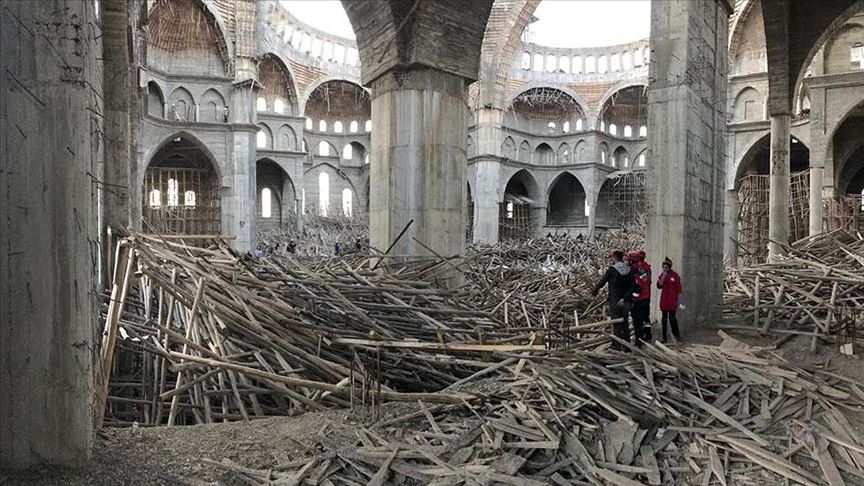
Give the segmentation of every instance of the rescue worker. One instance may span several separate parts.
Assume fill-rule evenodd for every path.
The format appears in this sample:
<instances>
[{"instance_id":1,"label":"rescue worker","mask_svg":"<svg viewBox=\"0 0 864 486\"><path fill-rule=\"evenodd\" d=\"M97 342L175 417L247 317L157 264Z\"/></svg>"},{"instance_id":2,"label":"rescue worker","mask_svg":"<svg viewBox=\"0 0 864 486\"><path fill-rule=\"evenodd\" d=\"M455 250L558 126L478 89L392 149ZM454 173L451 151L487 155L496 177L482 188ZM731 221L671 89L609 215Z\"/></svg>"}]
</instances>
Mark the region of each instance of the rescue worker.
<instances>
[{"instance_id":1,"label":"rescue worker","mask_svg":"<svg viewBox=\"0 0 864 486\"><path fill-rule=\"evenodd\" d=\"M632 304L631 313L635 335L635 342L637 347L641 347L644 342L651 342L652 338L652 330L650 320L650 298L652 277L651 276L651 267L645 260L646 253L641 250L631 252L627 255L631 270L637 286L637 290L632 293Z\"/></svg>"},{"instance_id":2,"label":"rescue worker","mask_svg":"<svg viewBox=\"0 0 864 486\"><path fill-rule=\"evenodd\" d=\"M632 295L636 289L636 284L630 271L630 267L624 262L624 252L620 250L615 250L610 253L611 264L591 293L596 296L601 288L608 283L608 312L611 319L621 319L621 321L613 323L613 335L626 342L630 342L628 317ZM626 347L614 340L611 347L616 350L627 351Z\"/></svg>"},{"instance_id":3,"label":"rescue worker","mask_svg":"<svg viewBox=\"0 0 864 486\"><path fill-rule=\"evenodd\" d=\"M671 331L677 342L681 341L676 313L680 303L680 296L683 290L680 276L672 269L672 262L667 256L662 265L663 271L659 277L657 283L657 288L661 290L660 303L660 307L662 314L662 342L667 343L667 320L671 327Z\"/></svg>"}]
</instances>

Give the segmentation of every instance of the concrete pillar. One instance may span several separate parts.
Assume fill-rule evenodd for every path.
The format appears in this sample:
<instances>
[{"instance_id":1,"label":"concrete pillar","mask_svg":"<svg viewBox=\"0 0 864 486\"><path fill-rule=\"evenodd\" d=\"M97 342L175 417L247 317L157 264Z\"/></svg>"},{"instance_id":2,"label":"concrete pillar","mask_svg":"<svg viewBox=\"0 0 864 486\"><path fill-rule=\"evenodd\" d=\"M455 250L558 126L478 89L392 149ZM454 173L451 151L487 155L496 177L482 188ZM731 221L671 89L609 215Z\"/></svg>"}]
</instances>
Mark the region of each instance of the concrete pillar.
<instances>
[{"instance_id":1,"label":"concrete pillar","mask_svg":"<svg viewBox=\"0 0 864 486\"><path fill-rule=\"evenodd\" d=\"M826 110L825 104L826 90L821 87L810 89L811 108L810 115L810 166L811 170L809 204L810 210L809 235L813 236L823 231L824 203L832 191L825 186L833 186L833 162L826 160L827 148L830 144L830 136L825 133L825 126Z\"/></svg>"},{"instance_id":2,"label":"concrete pillar","mask_svg":"<svg viewBox=\"0 0 864 486\"><path fill-rule=\"evenodd\" d=\"M588 208L588 237L594 237L596 230L596 201L593 203L589 203Z\"/></svg>"},{"instance_id":3,"label":"concrete pillar","mask_svg":"<svg viewBox=\"0 0 864 486\"><path fill-rule=\"evenodd\" d=\"M421 243L442 256L461 256L464 249L464 208L467 195L465 137L468 113L465 78L431 68L420 67L409 71L390 71L372 81L372 112L370 204L370 245L382 251L386 250L410 221L414 221L392 250L393 255L433 256Z\"/></svg>"},{"instance_id":4,"label":"concrete pillar","mask_svg":"<svg viewBox=\"0 0 864 486\"><path fill-rule=\"evenodd\" d=\"M824 196L823 192L824 170L823 166L811 166L810 170L809 219L809 235L813 236L822 232L823 228Z\"/></svg>"},{"instance_id":5,"label":"concrete pillar","mask_svg":"<svg viewBox=\"0 0 864 486\"><path fill-rule=\"evenodd\" d=\"M477 154L482 155L490 155L501 156L501 146L503 142L503 135L501 130L503 123L503 111L496 108L481 108L475 111L475 115L477 120L476 129L476 140Z\"/></svg>"},{"instance_id":6,"label":"concrete pillar","mask_svg":"<svg viewBox=\"0 0 864 486\"><path fill-rule=\"evenodd\" d=\"M254 248L256 231L255 225L256 179L256 136L257 132L255 102L257 94L261 87L259 83L251 79L234 83L234 92L232 98L232 107L230 111L231 122L238 126L229 135L231 142L228 160L223 168L221 208L222 233L236 237L229 241L236 250L248 251Z\"/></svg>"},{"instance_id":7,"label":"concrete pillar","mask_svg":"<svg viewBox=\"0 0 864 486\"><path fill-rule=\"evenodd\" d=\"M479 244L494 244L498 242L499 236L499 203L503 198L503 192L504 188L501 181L501 162L495 158L487 160L477 160L471 168L476 172L476 184L472 187L474 202L474 215L473 242Z\"/></svg>"},{"instance_id":8,"label":"concrete pillar","mask_svg":"<svg viewBox=\"0 0 864 486\"><path fill-rule=\"evenodd\" d=\"M304 217L302 205L302 200L298 194L294 202L295 214L295 228L298 233L302 235L303 229L303 221Z\"/></svg>"},{"instance_id":9,"label":"concrete pillar","mask_svg":"<svg viewBox=\"0 0 864 486\"><path fill-rule=\"evenodd\" d=\"M93 257L99 253L93 242L99 235L96 194L103 124L101 52L101 30L91 2L54 0L34 2L3 2L0 18L0 94L0 249L0 452L0 468L22 468L42 463L81 466L89 459L94 436L92 404L95 325L98 313Z\"/></svg>"},{"instance_id":10,"label":"concrete pillar","mask_svg":"<svg viewBox=\"0 0 864 486\"><path fill-rule=\"evenodd\" d=\"M712 0L665 0L651 3L651 61L649 66L648 117L649 160L664 162L649 164L647 177L648 221L646 246L649 261L657 266L668 256L682 277L687 307L680 313L685 333L688 326L698 325L716 317L723 289L723 195L725 176L725 114L727 83L726 72L729 6L727 2ZM652 299L654 315L658 313L658 299Z\"/></svg>"},{"instance_id":11,"label":"concrete pillar","mask_svg":"<svg viewBox=\"0 0 864 486\"><path fill-rule=\"evenodd\" d=\"M733 266L737 266L738 262L738 217L739 207L737 189L726 190L725 205L724 228L724 261Z\"/></svg>"},{"instance_id":12,"label":"concrete pillar","mask_svg":"<svg viewBox=\"0 0 864 486\"><path fill-rule=\"evenodd\" d=\"M769 260L778 255L786 253L781 244L789 244L789 212L790 190L790 138L791 116L787 114L773 115L770 120L770 166L769 209L769 237L768 252Z\"/></svg>"}]
</instances>

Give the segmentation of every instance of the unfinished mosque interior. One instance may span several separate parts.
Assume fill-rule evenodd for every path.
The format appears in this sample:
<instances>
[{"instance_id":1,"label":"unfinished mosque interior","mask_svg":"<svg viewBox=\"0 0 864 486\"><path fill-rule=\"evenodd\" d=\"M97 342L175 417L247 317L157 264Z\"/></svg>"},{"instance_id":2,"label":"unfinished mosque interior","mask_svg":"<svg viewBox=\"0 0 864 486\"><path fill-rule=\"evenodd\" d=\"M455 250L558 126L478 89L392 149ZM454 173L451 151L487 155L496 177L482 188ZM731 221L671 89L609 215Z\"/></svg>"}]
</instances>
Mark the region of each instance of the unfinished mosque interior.
<instances>
[{"instance_id":1,"label":"unfinished mosque interior","mask_svg":"<svg viewBox=\"0 0 864 486\"><path fill-rule=\"evenodd\" d=\"M111 258L104 243L116 227L168 235L225 235L236 250L254 251L258 232L286 226L302 232L305 214L369 219L370 246L402 255L460 257L468 245L564 234L586 237L647 222L647 252L657 262L670 255L691 279L692 319L709 319L722 291L723 263L755 262L784 251L780 244L839 227L864 227L864 1L844 0L814 3L783 0L710 0L657 2L652 8L651 37L606 47L568 48L531 44L523 34L539 0L452 0L359 2L343 0L357 40L338 37L300 21L283 2L268 0L47 0L2 3L2 188L2 343L0 363L0 453L5 467L47 462L71 464L88 456L93 436L91 403L97 289L107 285ZM32 404L54 402L50 411Z\"/></svg>"}]
</instances>

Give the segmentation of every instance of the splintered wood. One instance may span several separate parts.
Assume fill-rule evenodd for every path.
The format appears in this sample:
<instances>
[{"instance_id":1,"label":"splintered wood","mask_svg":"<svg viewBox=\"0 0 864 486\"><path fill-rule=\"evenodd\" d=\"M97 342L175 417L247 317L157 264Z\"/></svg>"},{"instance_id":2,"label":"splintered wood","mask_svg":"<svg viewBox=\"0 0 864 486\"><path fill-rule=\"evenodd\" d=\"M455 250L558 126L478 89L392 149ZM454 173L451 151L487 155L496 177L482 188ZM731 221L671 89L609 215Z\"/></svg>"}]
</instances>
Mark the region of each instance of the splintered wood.
<instances>
[{"instance_id":1,"label":"splintered wood","mask_svg":"<svg viewBox=\"0 0 864 486\"><path fill-rule=\"evenodd\" d=\"M854 342L856 334L864 329L864 277L864 237L841 230L797 241L788 250L788 254L777 258L775 262L727 269L724 308L726 313L746 318L752 317L753 327L763 333L771 331L812 335L812 346L815 347L817 338L839 334Z\"/></svg>"},{"instance_id":2,"label":"splintered wood","mask_svg":"<svg viewBox=\"0 0 864 486\"><path fill-rule=\"evenodd\" d=\"M116 360L103 350L102 369L111 371L111 382L99 391L107 426L209 423L340 408L354 410L345 424L358 440L335 440L323 429L313 445L272 469L257 469L217 456L212 463L247 484L492 484L539 485L780 484L835 485L864 483L863 383L821 368L806 369L786 361L769 349L752 348L725 335L723 346L692 345L673 349L657 344L623 353L609 350L608 321L578 321L599 303L575 298L559 310L554 302L585 291L590 280L566 279L562 275L601 270L605 262L598 243L546 241L530 248L504 247L481 249L461 262L435 261L371 271L369 257L317 259L317 263L276 256L261 258L238 255L220 241L194 246L137 234L122 240L112 296L105 308L106 346L116 343ZM856 298L848 257L862 265L861 240L835 233L826 239L797 244L788 260L816 254L829 280L839 282L833 302ZM775 284L825 299L815 283L803 286L800 269L775 275L776 284L764 283L766 299ZM436 287L434 274L450 265L463 268L469 285L456 291ZM570 335L561 343L550 342L555 331Z\"/></svg>"}]
</instances>

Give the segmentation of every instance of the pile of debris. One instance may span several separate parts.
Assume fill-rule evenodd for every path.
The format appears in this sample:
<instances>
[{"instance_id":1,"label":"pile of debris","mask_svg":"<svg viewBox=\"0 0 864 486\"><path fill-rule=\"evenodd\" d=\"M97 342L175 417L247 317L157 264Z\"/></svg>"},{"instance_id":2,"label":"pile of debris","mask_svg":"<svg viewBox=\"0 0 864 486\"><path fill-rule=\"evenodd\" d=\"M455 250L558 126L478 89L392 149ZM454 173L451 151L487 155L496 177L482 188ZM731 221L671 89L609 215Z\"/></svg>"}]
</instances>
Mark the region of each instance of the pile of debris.
<instances>
[{"instance_id":1,"label":"pile of debris","mask_svg":"<svg viewBox=\"0 0 864 486\"><path fill-rule=\"evenodd\" d=\"M301 484L511 484L515 485L580 484L609 485L672 484L778 484L784 479L805 485L850 484L864 480L864 441L843 411L861 408L864 393L860 385L825 372L811 372L800 369L765 350L750 349L729 338L722 347L694 346L675 351L658 344L628 353L584 352L525 357L513 356L495 365L495 380L482 386L462 381L461 389L484 390L482 398L451 405L419 403L414 409L368 427L355 425L356 443L339 443L321 434L314 452L268 470L251 470L226 460L220 464L252 484Z\"/></svg>"},{"instance_id":2,"label":"pile of debris","mask_svg":"<svg viewBox=\"0 0 864 486\"><path fill-rule=\"evenodd\" d=\"M815 346L817 338L840 334L854 340L856 332L864 331L864 247L863 236L840 230L800 240L789 247L787 255L777 257L774 262L727 269L724 302L725 312L745 319L752 316L753 327L763 334L772 331L788 334L804 334L812 336L812 345Z\"/></svg>"},{"instance_id":3,"label":"pile of debris","mask_svg":"<svg viewBox=\"0 0 864 486\"><path fill-rule=\"evenodd\" d=\"M637 225L621 231L607 232L593 238L545 238L520 242L502 242L492 246L472 247L463 266L470 296L477 308L487 310L498 320L508 326L543 327L560 328L602 318L603 300L592 297L591 290L609 264L608 253L613 249L631 250L644 248L644 229Z\"/></svg>"},{"instance_id":4,"label":"pile of debris","mask_svg":"<svg viewBox=\"0 0 864 486\"><path fill-rule=\"evenodd\" d=\"M288 253L286 245L290 239L296 243L296 253L300 255L314 256L333 255L335 244L340 243L346 253L364 252L368 251L368 219L364 216L337 216L329 217L308 213L303 217L303 231L296 231L296 221L290 220L282 227L257 232L258 249L267 255ZM361 248L358 250L358 242Z\"/></svg>"}]
</instances>

